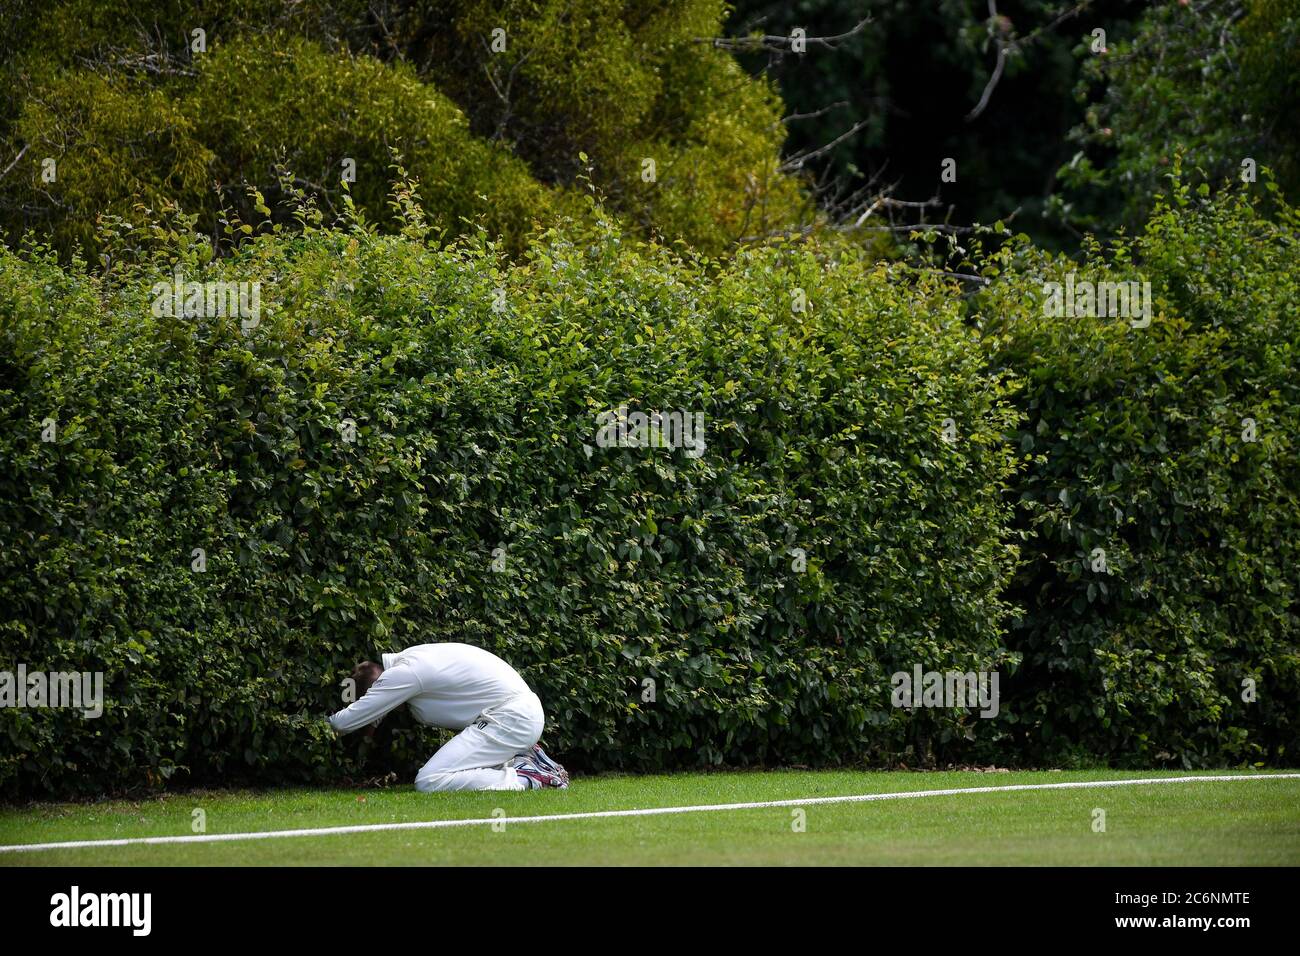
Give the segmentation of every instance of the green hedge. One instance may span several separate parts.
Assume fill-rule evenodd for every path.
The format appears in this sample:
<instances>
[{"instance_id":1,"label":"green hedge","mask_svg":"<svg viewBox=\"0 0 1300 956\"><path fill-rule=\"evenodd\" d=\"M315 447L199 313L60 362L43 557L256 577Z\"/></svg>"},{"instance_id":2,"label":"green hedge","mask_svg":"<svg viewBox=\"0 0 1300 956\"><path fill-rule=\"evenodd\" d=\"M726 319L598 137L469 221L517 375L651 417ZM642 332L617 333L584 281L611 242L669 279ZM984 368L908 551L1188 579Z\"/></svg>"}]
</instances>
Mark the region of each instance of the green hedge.
<instances>
[{"instance_id":1,"label":"green hedge","mask_svg":"<svg viewBox=\"0 0 1300 956\"><path fill-rule=\"evenodd\" d=\"M972 261L991 282L973 297L940 274L873 262L846 245L747 250L728 263L685 261L599 224L546 235L517 261L479 238L438 250L399 189L405 234L381 238L363 226L256 234L233 258L214 259L204 239L181 234L168 258L90 273L36 246L0 257L0 666L106 673L106 714L90 721L69 710L0 708L0 786L5 794L98 792L159 784L328 780L391 768L409 776L439 739L394 717L377 744L333 741L315 718L340 706L339 683L356 659L421 641L468 640L515 662L547 703L547 745L581 770L743 764L993 760L1024 764L1288 764L1297 750L1300 518L1299 217L1284 205L1271 221L1238 194L1211 201L1177 186L1140 238L1090 250L1082 265L1012 242ZM1002 700L996 720L962 709L899 710L890 705L890 675L918 664L927 670L999 670ZM176 268L192 280L262 283L261 320L153 316L151 290ZM1048 315L1042 287L1074 270L1079 280L1151 282L1153 321ZM598 447L599 414L618 408L703 413L705 450ZM207 551L207 571L191 570L193 548Z\"/></svg>"},{"instance_id":2,"label":"green hedge","mask_svg":"<svg viewBox=\"0 0 1300 956\"><path fill-rule=\"evenodd\" d=\"M414 239L310 228L301 236L261 235L232 258L212 261L203 240L184 247L177 264L188 281L261 281L261 323L245 332L238 319L153 317L150 286L171 279L171 262L95 278L38 250L0 256L0 665L106 672L106 714L92 721L68 710L1 710L0 782L6 793L98 791L145 784L328 779L361 771L356 744L329 741L309 718L340 707L338 684L356 659L422 641L468 640L515 662L548 706L547 745L586 769L879 759L916 745L959 753L981 721L963 711L929 711L914 719L889 705L889 674L914 665L988 670L1006 663L1003 590L1012 569L1001 490L1014 460L1002 437L1015 416L947 285L840 250L777 249L743 254L733 264L683 263L604 228L569 239L553 233L514 266L481 242L438 251ZM707 449L698 459L672 449L596 448L597 414L622 404L645 411L685 409L705 415ZM434 734L393 722L391 766L409 775L438 741ZM206 549L207 572L191 570L193 548ZM41 441L44 419L57 420L57 440ZM355 442L344 441L343 419L356 421ZM644 679L656 681L656 700L643 701ZM943 440L950 417L961 440Z\"/></svg>"},{"instance_id":3,"label":"green hedge","mask_svg":"<svg viewBox=\"0 0 1300 956\"><path fill-rule=\"evenodd\" d=\"M1004 271L976 305L994 369L1014 370L1025 382L1017 400L1026 418L1013 437L1026 465L1012 489L1025 558L1009 596L1024 611L1007 640L1024 658L1022 669L1003 687L1020 727L1010 750L1034 762L1108 762L1138 766L1166 763L1199 766L1262 761L1293 766L1300 746L1300 347L1300 218L1284 207L1277 221L1264 220L1241 193L1213 201L1176 184L1171 198L1161 199L1141 238L1091 250L1084 265L1017 247L997 257ZM1061 281L1072 269L1080 281L1149 281L1154 302L1149 328L1138 319L1046 317L1042 307L1044 281Z\"/></svg>"}]
</instances>

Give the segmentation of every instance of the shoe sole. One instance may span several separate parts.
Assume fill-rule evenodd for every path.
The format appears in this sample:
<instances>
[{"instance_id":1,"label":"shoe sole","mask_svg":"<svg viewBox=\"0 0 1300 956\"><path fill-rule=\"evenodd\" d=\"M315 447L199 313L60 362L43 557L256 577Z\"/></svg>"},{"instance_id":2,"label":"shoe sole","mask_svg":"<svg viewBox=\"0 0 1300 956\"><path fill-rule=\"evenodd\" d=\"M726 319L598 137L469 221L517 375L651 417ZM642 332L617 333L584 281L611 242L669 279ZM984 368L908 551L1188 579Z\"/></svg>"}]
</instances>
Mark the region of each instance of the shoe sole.
<instances>
[{"instance_id":1,"label":"shoe sole","mask_svg":"<svg viewBox=\"0 0 1300 956\"><path fill-rule=\"evenodd\" d=\"M543 769L557 776L567 788L570 778L566 769L543 752L539 745L535 745L531 753L534 762Z\"/></svg>"}]
</instances>

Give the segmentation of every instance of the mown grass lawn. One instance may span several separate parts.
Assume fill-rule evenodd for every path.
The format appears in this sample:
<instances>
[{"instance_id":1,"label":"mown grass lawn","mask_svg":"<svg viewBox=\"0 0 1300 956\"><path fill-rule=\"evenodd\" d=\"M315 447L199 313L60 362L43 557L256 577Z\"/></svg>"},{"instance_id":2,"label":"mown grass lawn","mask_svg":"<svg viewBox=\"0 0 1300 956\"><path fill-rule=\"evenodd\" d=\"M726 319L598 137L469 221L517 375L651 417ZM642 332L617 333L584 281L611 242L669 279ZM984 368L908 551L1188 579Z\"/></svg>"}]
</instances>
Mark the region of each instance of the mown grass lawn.
<instances>
[{"instance_id":1,"label":"mown grass lawn","mask_svg":"<svg viewBox=\"0 0 1300 956\"><path fill-rule=\"evenodd\" d=\"M249 841L0 852L0 865L528 865L635 864L772 865L1300 865L1300 778L940 796L802 807L804 830L790 806L617 818L568 820L298 837ZM1186 775L1166 772L775 772L577 777L568 791L420 795L408 786L387 790L200 791L134 801L13 806L0 809L0 845L191 834L195 809L204 811L209 834L413 821L523 816L986 786ZM1105 832L1094 832L1095 810L1105 811Z\"/></svg>"}]
</instances>

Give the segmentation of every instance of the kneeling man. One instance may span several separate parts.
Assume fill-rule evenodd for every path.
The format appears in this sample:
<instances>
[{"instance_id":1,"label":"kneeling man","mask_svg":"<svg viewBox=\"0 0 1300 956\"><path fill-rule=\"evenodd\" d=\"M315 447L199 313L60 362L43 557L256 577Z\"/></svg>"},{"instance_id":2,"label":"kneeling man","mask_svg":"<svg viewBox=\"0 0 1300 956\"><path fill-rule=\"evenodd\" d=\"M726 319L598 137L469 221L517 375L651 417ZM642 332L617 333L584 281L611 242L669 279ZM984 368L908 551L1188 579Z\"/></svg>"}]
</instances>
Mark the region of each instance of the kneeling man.
<instances>
[{"instance_id":1,"label":"kneeling man","mask_svg":"<svg viewBox=\"0 0 1300 956\"><path fill-rule=\"evenodd\" d=\"M329 717L330 724L340 736L372 724L405 702L420 724L461 731L439 749L418 773L414 784L420 792L464 790L515 790L567 787L569 776L562 766L550 759L538 744L545 721L540 699L509 664L486 650L462 643L419 644L394 654L382 654L382 665L367 660L358 664L352 673L358 696L353 704Z\"/></svg>"}]
</instances>

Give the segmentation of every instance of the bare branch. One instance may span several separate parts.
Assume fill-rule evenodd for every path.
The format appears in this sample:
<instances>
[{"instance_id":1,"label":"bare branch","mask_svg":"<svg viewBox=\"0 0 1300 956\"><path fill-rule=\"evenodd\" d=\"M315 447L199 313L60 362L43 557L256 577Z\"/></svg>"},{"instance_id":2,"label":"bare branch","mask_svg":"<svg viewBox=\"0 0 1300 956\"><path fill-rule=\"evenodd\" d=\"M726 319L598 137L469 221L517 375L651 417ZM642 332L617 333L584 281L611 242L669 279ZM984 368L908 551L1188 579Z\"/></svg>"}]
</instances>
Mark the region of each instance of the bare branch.
<instances>
[{"instance_id":1,"label":"bare branch","mask_svg":"<svg viewBox=\"0 0 1300 956\"><path fill-rule=\"evenodd\" d=\"M30 147L30 142L24 146L10 163L0 174L0 179L7 175L22 158Z\"/></svg>"},{"instance_id":2,"label":"bare branch","mask_svg":"<svg viewBox=\"0 0 1300 956\"><path fill-rule=\"evenodd\" d=\"M766 34L756 36L736 37L693 38L694 42L708 43L719 49L747 52L762 50L777 52L786 52L793 46L794 38L789 36ZM836 49L839 43L858 34L873 20L867 16L850 30L835 36L802 38L807 45L814 44L830 50Z\"/></svg>"},{"instance_id":3,"label":"bare branch","mask_svg":"<svg viewBox=\"0 0 1300 956\"><path fill-rule=\"evenodd\" d=\"M130 71L138 71L155 76L177 76L194 77L198 75L197 70L184 65L182 61L172 55L166 49L156 52L144 53L111 49L94 58L84 57L78 58L85 67L92 70L103 70L107 68L118 68Z\"/></svg>"},{"instance_id":4,"label":"bare branch","mask_svg":"<svg viewBox=\"0 0 1300 956\"><path fill-rule=\"evenodd\" d=\"M784 117L778 122L782 123L787 123L800 120L817 118L826 114L832 110L849 105L848 101L839 101L812 112L802 113L794 113Z\"/></svg>"},{"instance_id":5,"label":"bare branch","mask_svg":"<svg viewBox=\"0 0 1300 956\"><path fill-rule=\"evenodd\" d=\"M1002 77L1007 60L1011 54L1013 47L998 40L998 56L995 68L976 106L964 117L967 122L972 121L980 116L986 107L994 90Z\"/></svg>"},{"instance_id":6,"label":"bare branch","mask_svg":"<svg viewBox=\"0 0 1300 956\"><path fill-rule=\"evenodd\" d=\"M922 271L934 272L941 275L953 278L976 282L982 285L990 285L993 280L973 274L951 272L935 268L923 268Z\"/></svg>"},{"instance_id":7,"label":"bare branch","mask_svg":"<svg viewBox=\"0 0 1300 956\"><path fill-rule=\"evenodd\" d=\"M1066 9L1050 22L1040 26L1022 38L1005 39L1011 32L1010 20L999 16L995 0L988 0L989 17L987 22L989 31L994 40L997 51L997 62L977 104L965 117L966 122L970 122L982 115L990 100L993 92L1003 76L1007 61L1013 55L1018 53L1044 33L1053 29L1067 19L1075 16L1090 5L1091 0L1081 0L1072 7Z\"/></svg>"},{"instance_id":8,"label":"bare branch","mask_svg":"<svg viewBox=\"0 0 1300 956\"><path fill-rule=\"evenodd\" d=\"M820 147L797 154L780 165L779 171L785 173L793 172L802 169L806 162L828 152L842 142L854 135L867 125L870 121L865 119L858 122L846 132Z\"/></svg>"},{"instance_id":9,"label":"bare branch","mask_svg":"<svg viewBox=\"0 0 1300 956\"><path fill-rule=\"evenodd\" d=\"M400 47L393 37L384 19L384 9L371 2L368 6L368 11L382 33L395 59L400 60L404 58Z\"/></svg>"},{"instance_id":10,"label":"bare branch","mask_svg":"<svg viewBox=\"0 0 1300 956\"><path fill-rule=\"evenodd\" d=\"M489 64L494 55L485 39L479 38L487 54L487 59L482 64L484 72L493 90L503 105L502 114L496 125L492 139L499 140L503 139L513 115L511 92L518 71L533 53L532 49L515 61L506 77L503 85L498 80Z\"/></svg>"}]
</instances>

